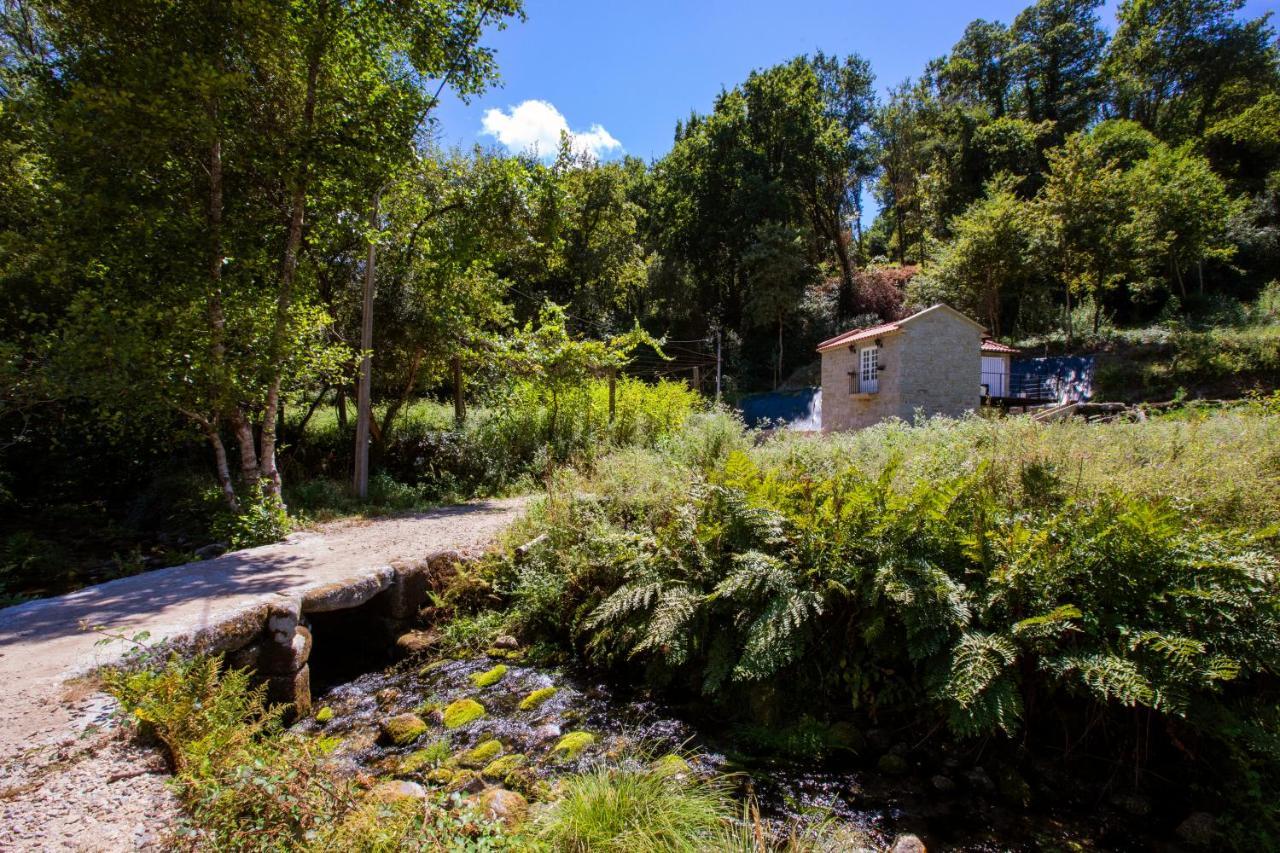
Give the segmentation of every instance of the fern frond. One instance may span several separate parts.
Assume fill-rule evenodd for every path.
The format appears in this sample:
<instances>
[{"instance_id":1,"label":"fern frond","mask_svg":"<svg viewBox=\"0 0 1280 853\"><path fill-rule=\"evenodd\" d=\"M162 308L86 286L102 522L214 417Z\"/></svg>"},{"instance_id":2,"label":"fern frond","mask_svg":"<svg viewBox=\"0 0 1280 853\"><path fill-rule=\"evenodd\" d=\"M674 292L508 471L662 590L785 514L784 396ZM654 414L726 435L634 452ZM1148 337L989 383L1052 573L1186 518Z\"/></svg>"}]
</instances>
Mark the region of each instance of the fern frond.
<instances>
[{"instance_id":1,"label":"fern frond","mask_svg":"<svg viewBox=\"0 0 1280 853\"><path fill-rule=\"evenodd\" d=\"M944 689L946 697L962 707L969 707L1017 658L1017 648L1010 639L1000 634L964 633L955 646L952 655L950 675Z\"/></svg>"},{"instance_id":2,"label":"fern frond","mask_svg":"<svg viewBox=\"0 0 1280 853\"><path fill-rule=\"evenodd\" d=\"M1045 660L1041 663L1042 668L1062 676L1074 676L1101 702L1114 700L1131 707L1141 705L1154 708L1160 706L1158 693L1147 678L1141 673L1133 661L1113 654L1098 653L1085 655L1068 655Z\"/></svg>"},{"instance_id":3,"label":"fern frond","mask_svg":"<svg viewBox=\"0 0 1280 853\"><path fill-rule=\"evenodd\" d=\"M776 557L756 551L750 551L734 556L733 561L736 569L717 585L710 598L747 598L758 594L776 593L791 586L791 579L785 568L785 564Z\"/></svg>"},{"instance_id":4,"label":"fern frond","mask_svg":"<svg viewBox=\"0 0 1280 853\"><path fill-rule=\"evenodd\" d=\"M640 583L626 584L618 588L597 607L586 620L584 627L589 630L596 630L621 621L637 613L651 610L666 585L664 581L647 581Z\"/></svg>"},{"instance_id":5,"label":"fern frond","mask_svg":"<svg viewBox=\"0 0 1280 853\"><path fill-rule=\"evenodd\" d=\"M1058 607L1048 613L1022 620L1014 624L1012 631L1016 637L1030 639L1038 639L1050 637L1066 631L1074 630L1076 626L1072 625L1072 620L1081 618L1083 614L1075 605L1067 604Z\"/></svg>"},{"instance_id":6,"label":"fern frond","mask_svg":"<svg viewBox=\"0 0 1280 853\"><path fill-rule=\"evenodd\" d=\"M822 599L820 593L809 591L790 591L786 594L774 597L748 628L743 653L733 671L735 680L757 680L769 677L796 659L801 651L804 631L808 624L822 612Z\"/></svg>"},{"instance_id":7,"label":"fern frond","mask_svg":"<svg viewBox=\"0 0 1280 853\"><path fill-rule=\"evenodd\" d=\"M662 653L669 663L677 666L687 661L692 643L685 630L696 615L703 598L682 584L666 588L659 597L646 626L647 630L643 638L632 650L632 655L651 650Z\"/></svg>"}]
</instances>

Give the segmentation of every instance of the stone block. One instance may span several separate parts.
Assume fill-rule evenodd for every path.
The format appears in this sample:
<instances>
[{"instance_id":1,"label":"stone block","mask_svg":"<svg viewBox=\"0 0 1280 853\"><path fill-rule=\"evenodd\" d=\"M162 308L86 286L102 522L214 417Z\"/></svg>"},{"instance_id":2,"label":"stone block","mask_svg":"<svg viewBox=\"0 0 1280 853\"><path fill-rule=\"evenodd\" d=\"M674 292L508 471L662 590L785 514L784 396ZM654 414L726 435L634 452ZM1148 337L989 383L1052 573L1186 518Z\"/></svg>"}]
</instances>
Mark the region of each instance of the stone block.
<instances>
[{"instance_id":1,"label":"stone block","mask_svg":"<svg viewBox=\"0 0 1280 853\"><path fill-rule=\"evenodd\" d=\"M395 576L395 571L391 565L379 567L366 575L322 585L307 590L302 597L301 610L306 613L329 612L357 607L368 602L377 595L390 587Z\"/></svg>"},{"instance_id":2,"label":"stone block","mask_svg":"<svg viewBox=\"0 0 1280 853\"><path fill-rule=\"evenodd\" d=\"M269 702L282 703L292 706L292 714L301 717L311 713L311 699L309 677L309 667L305 665L294 674L272 676L266 679L268 687L267 693Z\"/></svg>"}]
</instances>

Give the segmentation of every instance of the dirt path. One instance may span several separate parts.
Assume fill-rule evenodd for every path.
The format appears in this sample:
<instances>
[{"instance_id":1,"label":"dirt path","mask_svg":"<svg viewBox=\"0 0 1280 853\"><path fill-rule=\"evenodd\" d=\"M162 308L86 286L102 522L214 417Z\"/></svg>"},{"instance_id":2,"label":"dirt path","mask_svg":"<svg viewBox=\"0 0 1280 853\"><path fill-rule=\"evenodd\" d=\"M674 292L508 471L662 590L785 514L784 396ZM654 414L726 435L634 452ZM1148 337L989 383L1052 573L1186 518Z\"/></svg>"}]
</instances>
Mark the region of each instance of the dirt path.
<instances>
[{"instance_id":1,"label":"dirt path","mask_svg":"<svg viewBox=\"0 0 1280 853\"><path fill-rule=\"evenodd\" d=\"M85 627L104 626L130 634L146 629L154 640L188 638L224 624L273 595L298 595L310 588L371 574L397 559L414 559L442 550L479 551L523 509L523 499L508 499L451 507L407 516L330 524L317 531L295 534L284 542L109 582L66 595L0 610L0 826L0 849L103 850L135 849L156 842L155 830L171 820L174 812L155 759L107 730L110 706L102 695L76 688L73 678L120 658L122 645L97 646L100 635Z\"/></svg>"}]
</instances>

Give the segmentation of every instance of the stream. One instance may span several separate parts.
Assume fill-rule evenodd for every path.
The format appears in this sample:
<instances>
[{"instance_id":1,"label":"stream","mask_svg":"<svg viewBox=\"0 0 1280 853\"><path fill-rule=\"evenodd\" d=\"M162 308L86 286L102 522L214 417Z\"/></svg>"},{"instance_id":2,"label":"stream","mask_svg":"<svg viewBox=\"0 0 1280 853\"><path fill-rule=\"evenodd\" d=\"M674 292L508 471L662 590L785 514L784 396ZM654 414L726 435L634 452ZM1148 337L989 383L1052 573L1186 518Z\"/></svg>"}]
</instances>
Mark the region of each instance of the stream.
<instances>
[{"instance_id":1,"label":"stream","mask_svg":"<svg viewBox=\"0 0 1280 853\"><path fill-rule=\"evenodd\" d=\"M797 824L834 820L859 829L872 845L885 849L900 832L919 835L931 850L1106 850L1151 849L1151 840L1134 833L1134 817L1082 791L1075 802L1039 796L1035 800L1056 803L1030 811L1005 807L986 770L946 756L923 758L907 749L898 749L903 764L897 773L886 772L852 754L816 765L747 756L725 727L693 720L645 695L598 683L583 673L535 667L489 655L422 665L406 661L316 691L317 716L298 721L294 729L321 737L334 758L350 771L380 778L414 780L467 792L494 783L521 790L535 800L548 795L556 777L601 765L649 764L696 775L731 774L743 797L753 797L766 824L783 834ZM427 723L427 730L400 747L387 741L386 720L412 713Z\"/></svg>"}]
</instances>

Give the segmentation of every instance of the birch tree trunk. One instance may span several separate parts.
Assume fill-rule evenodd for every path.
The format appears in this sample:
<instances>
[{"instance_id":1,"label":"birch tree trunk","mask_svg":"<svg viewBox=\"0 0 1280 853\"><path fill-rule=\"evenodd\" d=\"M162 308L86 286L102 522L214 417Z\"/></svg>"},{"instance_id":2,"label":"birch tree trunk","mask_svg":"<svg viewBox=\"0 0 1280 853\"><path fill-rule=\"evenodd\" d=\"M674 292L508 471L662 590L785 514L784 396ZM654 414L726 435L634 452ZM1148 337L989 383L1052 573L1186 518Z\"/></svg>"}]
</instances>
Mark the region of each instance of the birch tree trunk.
<instances>
[{"instance_id":1,"label":"birch tree trunk","mask_svg":"<svg viewBox=\"0 0 1280 853\"><path fill-rule=\"evenodd\" d=\"M277 417L282 386L285 339L288 331L299 250L301 245L309 174L308 164L304 161L299 167L290 199L289 225L279 279L275 322L269 355L271 375L264 410L260 443L259 462L264 497L279 499L282 485L275 452ZM318 40L312 48L308 64L306 88L300 137L304 144L312 138L318 79L323 46Z\"/></svg>"}]
</instances>

